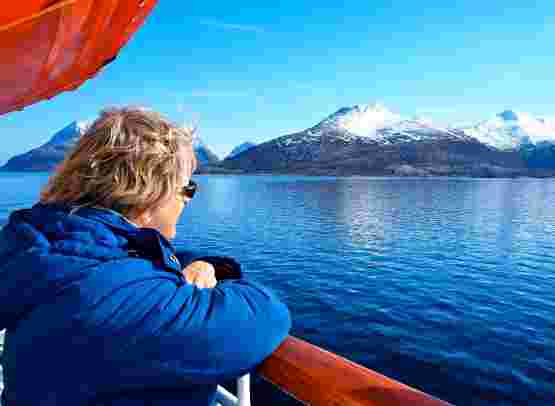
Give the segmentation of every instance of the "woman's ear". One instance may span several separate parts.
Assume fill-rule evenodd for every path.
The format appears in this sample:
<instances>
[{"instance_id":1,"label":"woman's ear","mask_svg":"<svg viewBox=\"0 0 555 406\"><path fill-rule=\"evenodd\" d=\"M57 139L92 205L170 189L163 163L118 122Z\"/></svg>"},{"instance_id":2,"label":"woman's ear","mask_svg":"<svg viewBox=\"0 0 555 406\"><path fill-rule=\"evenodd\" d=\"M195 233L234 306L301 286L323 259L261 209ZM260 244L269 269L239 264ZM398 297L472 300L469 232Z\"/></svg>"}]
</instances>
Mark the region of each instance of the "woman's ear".
<instances>
[{"instance_id":1,"label":"woman's ear","mask_svg":"<svg viewBox=\"0 0 555 406\"><path fill-rule=\"evenodd\" d=\"M141 227L147 227L152 221L152 216L149 210L145 208L145 210L138 211L129 218L129 220Z\"/></svg>"},{"instance_id":2,"label":"woman's ear","mask_svg":"<svg viewBox=\"0 0 555 406\"><path fill-rule=\"evenodd\" d=\"M142 217L142 222L146 225L150 224L152 220L152 216L151 218L150 214L144 214Z\"/></svg>"}]
</instances>

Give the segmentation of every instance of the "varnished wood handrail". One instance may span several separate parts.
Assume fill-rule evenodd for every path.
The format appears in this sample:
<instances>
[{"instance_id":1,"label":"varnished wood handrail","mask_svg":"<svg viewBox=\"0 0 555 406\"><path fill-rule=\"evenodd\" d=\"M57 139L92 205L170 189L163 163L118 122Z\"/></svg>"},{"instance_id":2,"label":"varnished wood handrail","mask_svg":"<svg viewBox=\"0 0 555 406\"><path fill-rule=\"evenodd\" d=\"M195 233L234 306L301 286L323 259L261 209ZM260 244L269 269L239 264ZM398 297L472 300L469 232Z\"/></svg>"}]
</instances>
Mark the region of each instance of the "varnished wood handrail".
<instances>
[{"instance_id":1,"label":"varnished wood handrail","mask_svg":"<svg viewBox=\"0 0 555 406\"><path fill-rule=\"evenodd\" d=\"M429 406L446 406L450 404L419 391L348 360L295 337L289 336L270 357L266 359L256 372L261 376L295 398L312 406L406 406L410 405Z\"/></svg>"}]
</instances>

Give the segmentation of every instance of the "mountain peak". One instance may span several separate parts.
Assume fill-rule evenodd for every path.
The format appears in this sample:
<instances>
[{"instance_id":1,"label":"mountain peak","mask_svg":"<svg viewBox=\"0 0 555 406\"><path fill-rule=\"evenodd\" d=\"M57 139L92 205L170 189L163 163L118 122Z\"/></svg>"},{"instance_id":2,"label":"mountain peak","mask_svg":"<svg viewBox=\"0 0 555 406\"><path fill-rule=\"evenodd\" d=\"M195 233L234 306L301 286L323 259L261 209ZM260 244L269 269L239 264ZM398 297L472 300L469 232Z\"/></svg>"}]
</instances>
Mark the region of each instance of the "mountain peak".
<instances>
[{"instance_id":1,"label":"mountain peak","mask_svg":"<svg viewBox=\"0 0 555 406\"><path fill-rule=\"evenodd\" d=\"M53 135L47 143L49 145L62 145L72 143L82 135L86 130L91 123L84 121L74 121Z\"/></svg>"},{"instance_id":2,"label":"mountain peak","mask_svg":"<svg viewBox=\"0 0 555 406\"><path fill-rule=\"evenodd\" d=\"M203 148L205 145L201 138L195 133L192 138L192 144L194 149Z\"/></svg>"},{"instance_id":3,"label":"mountain peak","mask_svg":"<svg viewBox=\"0 0 555 406\"><path fill-rule=\"evenodd\" d=\"M386 108L383 104L376 102L372 103L366 104L354 104L356 105L342 107L329 117L338 115L355 114L384 114L389 115L387 114L392 114L390 110Z\"/></svg>"},{"instance_id":4,"label":"mountain peak","mask_svg":"<svg viewBox=\"0 0 555 406\"><path fill-rule=\"evenodd\" d=\"M356 105L348 109L341 109L341 114L334 117L330 117L338 128L345 130L351 133L363 136L372 137L375 135L377 129L381 128L401 120L400 116L392 112L382 105L378 103L364 105Z\"/></svg>"},{"instance_id":5,"label":"mountain peak","mask_svg":"<svg viewBox=\"0 0 555 406\"><path fill-rule=\"evenodd\" d=\"M547 119L538 119L528 113L508 109L496 115L493 119L481 122L476 125L462 129L466 134L477 139L481 142L499 149L505 150L518 148L522 145L529 144L536 144L542 142L555 142L555 123Z\"/></svg>"},{"instance_id":6,"label":"mountain peak","mask_svg":"<svg viewBox=\"0 0 555 406\"><path fill-rule=\"evenodd\" d=\"M505 110L502 112L497 114L497 118L498 117L504 121L518 121L519 119L519 113L516 112L512 110Z\"/></svg>"},{"instance_id":7,"label":"mountain peak","mask_svg":"<svg viewBox=\"0 0 555 406\"><path fill-rule=\"evenodd\" d=\"M516 122L526 124L536 123L541 120L539 120L530 114L525 112L517 111L509 109L497 114L497 118L504 122L508 123L508 124Z\"/></svg>"},{"instance_id":8,"label":"mountain peak","mask_svg":"<svg viewBox=\"0 0 555 406\"><path fill-rule=\"evenodd\" d=\"M249 141L247 141L237 146L227 155L225 159L229 159L232 158L241 153L256 146L256 144Z\"/></svg>"},{"instance_id":9,"label":"mountain peak","mask_svg":"<svg viewBox=\"0 0 555 406\"><path fill-rule=\"evenodd\" d=\"M371 111L376 112L383 112L390 113L390 111L382 104L378 102L374 102L372 103L359 105L355 105L354 108L356 108L360 110L361 111L367 112Z\"/></svg>"}]
</instances>

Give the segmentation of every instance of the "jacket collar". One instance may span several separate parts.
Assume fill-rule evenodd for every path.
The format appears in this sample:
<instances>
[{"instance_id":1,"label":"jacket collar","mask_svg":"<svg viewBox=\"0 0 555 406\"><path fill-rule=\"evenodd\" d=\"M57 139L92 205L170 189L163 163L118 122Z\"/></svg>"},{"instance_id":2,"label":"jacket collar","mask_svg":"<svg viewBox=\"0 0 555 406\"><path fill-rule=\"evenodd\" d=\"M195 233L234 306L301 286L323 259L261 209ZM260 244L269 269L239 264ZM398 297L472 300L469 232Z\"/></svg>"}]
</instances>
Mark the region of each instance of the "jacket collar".
<instances>
[{"instance_id":1,"label":"jacket collar","mask_svg":"<svg viewBox=\"0 0 555 406\"><path fill-rule=\"evenodd\" d=\"M181 273L181 265L175 254L175 250L172 244L158 231L154 229L138 227L130 222L121 214L112 210L101 208L87 207L77 208L67 205L37 203L34 207L40 210L47 209L61 210L70 216L78 216L86 219L104 224L115 234L122 237L128 241L128 251L132 256L135 252L139 256L151 260L164 268L169 269L175 272Z\"/></svg>"}]
</instances>

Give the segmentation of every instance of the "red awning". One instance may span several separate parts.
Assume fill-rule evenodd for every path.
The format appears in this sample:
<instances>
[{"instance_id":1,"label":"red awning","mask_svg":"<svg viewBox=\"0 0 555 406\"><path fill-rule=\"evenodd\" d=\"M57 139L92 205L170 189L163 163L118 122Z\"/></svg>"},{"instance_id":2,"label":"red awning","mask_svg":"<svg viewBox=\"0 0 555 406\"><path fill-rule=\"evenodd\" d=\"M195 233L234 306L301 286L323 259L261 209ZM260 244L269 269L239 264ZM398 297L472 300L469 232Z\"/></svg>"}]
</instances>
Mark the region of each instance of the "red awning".
<instances>
[{"instance_id":1,"label":"red awning","mask_svg":"<svg viewBox=\"0 0 555 406\"><path fill-rule=\"evenodd\" d=\"M63 91L74 89L93 76L105 65L113 60L119 51L142 24L158 0L9 0L2 5L0 15L0 114L21 109L28 105L44 99L50 98Z\"/></svg>"}]
</instances>

